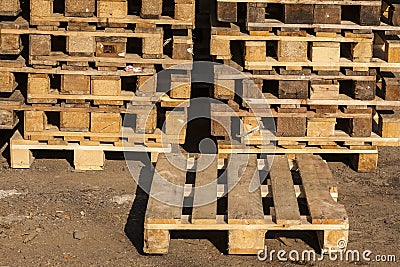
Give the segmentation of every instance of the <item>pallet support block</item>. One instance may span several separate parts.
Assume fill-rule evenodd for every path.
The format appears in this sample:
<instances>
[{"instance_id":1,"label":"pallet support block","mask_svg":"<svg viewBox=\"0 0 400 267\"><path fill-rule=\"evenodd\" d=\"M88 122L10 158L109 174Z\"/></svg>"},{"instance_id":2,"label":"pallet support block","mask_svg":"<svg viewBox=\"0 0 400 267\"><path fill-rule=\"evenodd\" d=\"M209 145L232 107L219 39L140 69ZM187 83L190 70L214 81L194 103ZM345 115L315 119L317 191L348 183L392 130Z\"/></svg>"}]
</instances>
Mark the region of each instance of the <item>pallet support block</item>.
<instances>
[{"instance_id":1,"label":"pallet support block","mask_svg":"<svg viewBox=\"0 0 400 267\"><path fill-rule=\"evenodd\" d=\"M384 40L385 44L385 55L387 62L392 63L400 63L400 39L398 36L394 36L392 35L390 36L385 36Z\"/></svg>"},{"instance_id":2,"label":"pallet support block","mask_svg":"<svg viewBox=\"0 0 400 267\"><path fill-rule=\"evenodd\" d=\"M230 40L219 39L215 36L212 36L211 39L211 43L210 47L211 51L210 54L218 57L216 58L231 59Z\"/></svg>"},{"instance_id":3,"label":"pallet support block","mask_svg":"<svg viewBox=\"0 0 400 267\"><path fill-rule=\"evenodd\" d=\"M160 17L162 13L162 10L163 0L148 0L140 2L142 3L140 15L142 18L149 19L156 19Z\"/></svg>"},{"instance_id":4,"label":"pallet support block","mask_svg":"<svg viewBox=\"0 0 400 267\"><path fill-rule=\"evenodd\" d=\"M373 26L380 25L381 11L381 6L359 6L359 17L358 21L361 26Z\"/></svg>"},{"instance_id":5,"label":"pallet support block","mask_svg":"<svg viewBox=\"0 0 400 267\"><path fill-rule=\"evenodd\" d=\"M265 63L267 58L266 56L267 52L266 42L264 41L246 41L245 44L245 61L252 62L260 62Z\"/></svg>"},{"instance_id":6,"label":"pallet support block","mask_svg":"<svg viewBox=\"0 0 400 267\"><path fill-rule=\"evenodd\" d=\"M91 79L91 91L92 95L99 96L117 96L121 95L121 78L118 76L93 76ZM94 100L94 104L97 105L123 105L123 101L98 100Z\"/></svg>"},{"instance_id":7,"label":"pallet support block","mask_svg":"<svg viewBox=\"0 0 400 267\"><path fill-rule=\"evenodd\" d=\"M173 59L192 60L193 58L193 43L192 39L188 36L174 36L173 39L173 44L172 57Z\"/></svg>"},{"instance_id":8,"label":"pallet support block","mask_svg":"<svg viewBox=\"0 0 400 267\"><path fill-rule=\"evenodd\" d=\"M144 234L144 240L145 242L143 250L144 250L144 253L151 254L167 254L169 249L170 236L170 232L168 230L150 229L145 229Z\"/></svg>"},{"instance_id":9,"label":"pallet support block","mask_svg":"<svg viewBox=\"0 0 400 267\"><path fill-rule=\"evenodd\" d=\"M12 148L10 149L11 163L11 168L18 169L29 169L31 166L34 160L34 158L32 152L28 149Z\"/></svg>"},{"instance_id":10,"label":"pallet support block","mask_svg":"<svg viewBox=\"0 0 400 267\"><path fill-rule=\"evenodd\" d=\"M217 17L218 21L225 22L237 22L237 14L238 10L237 3L231 2L222 2L218 1L217 4Z\"/></svg>"},{"instance_id":11,"label":"pallet support block","mask_svg":"<svg viewBox=\"0 0 400 267\"><path fill-rule=\"evenodd\" d=\"M190 22L194 23L195 17L195 1L193 0L175 0L174 18L177 20L192 21Z\"/></svg>"},{"instance_id":12,"label":"pallet support block","mask_svg":"<svg viewBox=\"0 0 400 267\"><path fill-rule=\"evenodd\" d=\"M376 150L376 153L364 153L356 154L352 157L350 162L357 172L368 173L376 169L378 164L378 151ZM368 148L354 146L353 149L366 149ZM371 148L376 149L376 147Z\"/></svg>"},{"instance_id":13,"label":"pallet support block","mask_svg":"<svg viewBox=\"0 0 400 267\"><path fill-rule=\"evenodd\" d=\"M0 72L0 93L11 93L15 90L18 85L18 83L16 82L14 74L10 72Z\"/></svg>"},{"instance_id":14,"label":"pallet support block","mask_svg":"<svg viewBox=\"0 0 400 267\"><path fill-rule=\"evenodd\" d=\"M340 60L340 43L338 42L314 42L312 43L311 44L311 61L316 62L323 62L327 63L327 67L329 67L330 63L338 63Z\"/></svg>"},{"instance_id":15,"label":"pallet support block","mask_svg":"<svg viewBox=\"0 0 400 267\"><path fill-rule=\"evenodd\" d=\"M96 3L96 0L65 0L65 14L66 16L87 17L91 17L94 15Z\"/></svg>"},{"instance_id":16,"label":"pallet support block","mask_svg":"<svg viewBox=\"0 0 400 267\"><path fill-rule=\"evenodd\" d=\"M229 245L228 252L230 254L257 254L259 251L264 249L265 243L265 231L261 230L258 231L254 230L228 230Z\"/></svg>"},{"instance_id":17,"label":"pallet support block","mask_svg":"<svg viewBox=\"0 0 400 267\"><path fill-rule=\"evenodd\" d=\"M284 14L283 21L288 24L312 24L314 20L314 5L306 4L285 4L284 7Z\"/></svg>"},{"instance_id":18,"label":"pallet support block","mask_svg":"<svg viewBox=\"0 0 400 267\"><path fill-rule=\"evenodd\" d=\"M346 38L362 38L362 40L358 42L350 43L350 56L353 62L357 62L366 63L370 62L373 56L373 45L374 35L371 33L358 33L346 32L345 35Z\"/></svg>"},{"instance_id":19,"label":"pallet support block","mask_svg":"<svg viewBox=\"0 0 400 267\"><path fill-rule=\"evenodd\" d=\"M255 3L249 2L251 3L247 3L247 7L246 20L247 23L261 23L265 22L265 16L267 4L265 3Z\"/></svg>"},{"instance_id":20,"label":"pallet support block","mask_svg":"<svg viewBox=\"0 0 400 267\"><path fill-rule=\"evenodd\" d=\"M155 130L157 126L157 111L156 106L135 106L136 118L136 127L135 132L138 133L153 133Z\"/></svg>"},{"instance_id":21,"label":"pallet support block","mask_svg":"<svg viewBox=\"0 0 400 267\"><path fill-rule=\"evenodd\" d=\"M338 100L339 96L339 82L335 80L326 80L324 81L313 81L311 82L310 91L310 99L317 99L322 100L320 99L331 100Z\"/></svg>"},{"instance_id":22,"label":"pallet support block","mask_svg":"<svg viewBox=\"0 0 400 267\"><path fill-rule=\"evenodd\" d=\"M96 51L96 46L95 37L93 36L68 36L67 38L67 42L66 51L72 56L93 56L95 51Z\"/></svg>"},{"instance_id":23,"label":"pallet support block","mask_svg":"<svg viewBox=\"0 0 400 267\"><path fill-rule=\"evenodd\" d=\"M61 92L65 94L74 94L83 95L90 94L91 86L91 78L90 76L75 74L65 74L61 76Z\"/></svg>"},{"instance_id":24,"label":"pallet support block","mask_svg":"<svg viewBox=\"0 0 400 267\"><path fill-rule=\"evenodd\" d=\"M136 32L140 31L141 32L147 32L149 31L154 33L154 37L147 37L142 39L142 57L148 59L159 59L163 57L163 42L164 44L163 37L164 33L162 28L158 28L154 29L136 29Z\"/></svg>"},{"instance_id":25,"label":"pallet support block","mask_svg":"<svg viewBox=\"0 0 400 267\"><path fill-rule=\"evenodd\" d=\"M393 75L392 73L393 77L389 76L383 76L382 79L382 91L383 97L385 100L392 101L399 101L400 99L400 80L398 77L398 73L394 74Z\"/></svg>"},{"instance_id":26,"label":"pallet support block","mask_svg":"<svg viewBox=\"0 0 400 267\"><path fill-rule=\"evenodd\" d=\"M308 42L304 41L287 41L279 40L278 43L277 53L278 61L289 62L305 62L308 60L307 56L308 46Z\"/></svg>"},{"instance_id":27,"label":"pallet support block","mask_svg":"<svg viewBox=\"0 0 400 267\"><path fill-rule=\"evenodd\" d=\"M316 137L326 137L333 136L335 132L336 118L308 118L307 121L307 136Z\"/></svg>"},{"instance_id":28,"label":"pallet support block","mask_svg":"<svg viewBox=\"0 0 400 267\"><path fill-rule=\"evenodd\" d=\"M127 38L115 37L96 37L95 40L95 44L96 48L95 49L97 58L98 57L107 57L124 58L126 54L127 48ZM94 43L91 43L91 36L87 41L87 53L92 50L92 48Z\"/></svg>"},{"instance_id":29,"label":"pallet support block","mask_svg":"<svg viewBox=\"0 0 400 267\"><path fill-rule=\"evenodd\" d=\"M81 112L67 111L64 111L60 112L60 130L65 131L74 131L85 132L89 131L90 125L90 113L88 112ZM78 105L70 104L66 104L65 107L75 107Z\"/></svg>"},{"instance_id":30,"label":"pallet support block","mask_svg":"<svg viewBox=\"0 0 400 267\"><path fill-rule=\"evenodd\" d=\"M21 10L20 5L20 1L18 0L4 0L0 2L0 15L3 16L17 16L20 12Z\"/></svg>"},{"instance_id":31,"label":"pallet support block","mask_svg":"<svg viewBox=\"0 0 400 267\"><path fill-rule=\"evenodd\" d=\"M52 15L53 13L53 4L54 0L33 0L31 1L30 2L30 10L31 20L34 20L35 17L48 17Z\"/></svg>"},{"instance_id":32,"label":"pallet support block","mask_svg":"<svg viewBox=\"0 0 400 267\"><path fill-rule=\"evenodd\" d=\"M317 24L340 24L341 22L341 6L339 5L318 5L318 4L314 6L314 23Z\"/></svg>"},{"instance_id":33,"label":"pallet support block","mask_svg":"<svg viewBox=\"0 0 400 267\"><path fill-rule=\"evenodd\" d=\"M400 112L396 110L396 112L389 114L384 114L380 113L379 116L379 133L381 137L386 138L400 138Z\"/></svg>"},{"instance_id":34,"label":"pallet support block","mask_svg":"<svg viewBox=\"0 0 400 267\"><path fill-rule=\"evenodd\" d=\"M189 75L190 74L171 74L171 84L170 97L176 99L189 99L191 95L191 79Z\"/></svg>"},{"instance_id":35,"label":"pallet support block","mask_svg":"<svg viewBox=\"0 0 400 267\"><path fill-rule=\"evenodd\" d=\"M76 170L81 171L99 170L103 170L104 165L105 157L104 151L100 150L83 150L78 149L74 150L74 165Z\"/></svg>"},{"instance_id":36,"label":"pallet support block","mask_svg":"<svg viewBox=\"0 0 400 267\"><path fill-rule=\"evenodd\" d=\"M47 121L47 117L44 111L25 111L24 114L24 126L25 132L41 132L45 130L46 129Z\"/></svg>"},{"instance_id":37,"label":"pallet support block","mask_svg":"<svg viewBox=\"0 0 400 267\"><path fill-rule=\"evenodd\" d=\"M320 245L320 246L324 251L325 253L336 252L344 251L346 249L348 241L349 230L326 230L322 231L319 231L317 235Z\"/></svg>"},{"instance_id":38,"label":"pallet support block","mask_svg":"<svg viewBox=\"0 0 400 267\"><path fill-rule=\"evenodd\" d=\"M51 51L51 36L49 35L29 35L29 55L32 56L46 56L50 55Z\"/></svg>"},{"instance_id":39,"label":"pallet support block","mask_svg":"<svg viewBox=\"0 0 400 267\"><path fill-rule=\"evenodd\" d=\"M128 14L128 4L127 0L98 0L97 3L97 16L101 18L125 18ZM145 2L147 1L142 1Z\"/></svg>"},{"instance_id":40,"label":"pallet support block","mask_svg":"<svg viewBox=\"0 0 400 267\"><path fill-rule=\"evenodd\" d=\"M283 117L276 117L276 135L286 137L301 137L306 136L307 118L306 119L307 108L278 108L278 113L296 113L304 116L292 117L287 116Z\"/></svg>"}]
</instances>

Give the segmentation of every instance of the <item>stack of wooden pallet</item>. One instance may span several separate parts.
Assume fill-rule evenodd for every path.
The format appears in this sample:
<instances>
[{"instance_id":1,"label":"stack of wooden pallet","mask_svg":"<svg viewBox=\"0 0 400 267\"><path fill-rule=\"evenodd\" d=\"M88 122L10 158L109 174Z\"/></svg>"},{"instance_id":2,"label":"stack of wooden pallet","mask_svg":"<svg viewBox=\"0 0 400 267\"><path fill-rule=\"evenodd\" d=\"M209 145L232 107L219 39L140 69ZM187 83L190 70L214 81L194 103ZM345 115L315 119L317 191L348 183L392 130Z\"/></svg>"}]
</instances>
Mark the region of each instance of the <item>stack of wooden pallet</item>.
<instances>
[{"instance_id":1,"label":"stack of wooden pallet","mask_svg":"<svg viewBox=\"0 0 400 267\"><path fill-rule=\"evenodd\" d=\"M169 143L183 143L185 139L185 122L187 118L187 101L190 97L190 69L173 69L174 65L192 62L192 31L194 27L195 5L194 0L182 0L168 1L162 0L140 1L114 0L66 0L62 1L44 0L32 0L28 6L21 4L30 21L19 18L14 22L4 21L1 25L1 54L18 54L22 51L21 39L26 41L24 58L10 59L0 66L6 71L1 73L2 89L11 93L16 87L14 75L20 75L20 88L26 95L26 104L14 109L23 111L24 124L22 137L17 133L11 142L11 162L14 167L28 168L32 162L31 149L69 149L75 151L75 166L79 169L98 169L103 166L104 150L121 150L125 142L142 145L130 150L151 152L160 150L162 137L167 135ZM17 0L14 5L4 4L4 15L17 15L20 5ZM122 124L127 115L133 130L128 134L122 134ZM76 160L90 155L99 160L84 162ZM157 80L153 75L163 70L162 78ZM91 147L89 154L84 147ZM179 109L171 110L179 105Z\"/></svg>"},{"instance_id":2,"label":"stack of wooden pallet","mask_svg":"<svg viewBox=\"0 0 400 267\"><path fill-rule=\"evenodd\" d=\"M8 71L3 71L3 69L7 70L7 67L18 62L21 66L24 64L24 60L20 55L23 49L22 41L19 34L3 33L8 30L11 31L21 29L26 29L29 27L27 22L23 19L17 17L21 11L19 0L13 0L9 1L1 1L0 4L0 67L2 71L0 71L0 129L12 129L15 127L19 120L15 112L15 108L24 103L24 99L21 93L15 90L18 86L14 73Z\"/></svg>"},{"instance_id":3,"label":"stack of wooden pallet","mask_svg":"<svg viewBox=\"0 0 400 267\"><path fill-rule=\"evenodd\" d=\"M361 171L369 171L377 166L377 146L399 146L400 106L399 82L400 60L399 54L400 44L398 23L399 15L395 1L344 1L280 0L250 1L216 0L215 8L211 15L211 53L216 61L227 64L246 75L262 93L262 97L257 97L248 88L248 81L238 74L236 79L230 74L225 73L216 68L215 75L218 86L214 88L214 97L222 100L239 110L239 115L247 125L241 129L249 129L263 119L261 115L254 114L249 108L265 107L265 99L271 107L271 116L275 117L276 131L275 143L281 153L344 153L357 154L354 158L355 166ZM272 151L269 147L261 144L263 137L262 129L252 132L239 141L247 146L240 148L226 145L227 135L215 123L213 132L220 140L220 153L240 153L251 151L260 153ZM232 101L237 92L243 92L243 103ZM213 108L215 117L221 117L221 108ZM239 136L244 136L238 128ZM234 88L231 92L225 88Z\"/></svg>"}]
</instances>

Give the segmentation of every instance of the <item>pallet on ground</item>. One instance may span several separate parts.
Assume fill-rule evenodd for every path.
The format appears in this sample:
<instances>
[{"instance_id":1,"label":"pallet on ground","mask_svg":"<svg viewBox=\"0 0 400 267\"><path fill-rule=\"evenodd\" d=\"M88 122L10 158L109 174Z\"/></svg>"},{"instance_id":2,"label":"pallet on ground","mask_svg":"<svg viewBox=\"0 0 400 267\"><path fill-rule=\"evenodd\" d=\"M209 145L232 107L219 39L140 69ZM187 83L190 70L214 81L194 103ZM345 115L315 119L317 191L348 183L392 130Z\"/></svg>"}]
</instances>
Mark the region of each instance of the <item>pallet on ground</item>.
<instances>
[{"instance_id":1,"label":"pallet on ground","mask_svg":"<svg viewBox=\"0 0 400 267\"><path fill-rule=\"evenodd\" d=\"M194 28L195 10L195 0L176 0L172 1L158 0L144 1L118 0L67 0L54 2L46 0L32 0L30 4L31 25L53 25L57 26L64 22L74 22L96 23L100 25L113 26L117 26L132 24L170 24L179 27L181 26Z\"/></svg>"},{"instance_id":2,"label":"pallet on ground","mask_svg":"<svg viewBox=\"0 0 400 267\"><path fill-rule=\"evenodd\" d=\"M29 140L24 140L19 132L17 130L10 141L11 168L20 169L29 169L34 161L34 156L33 151L39 150L66 151L73 151L74 155L74 159L73 163L76 170L86 171L89 170L101 170L104 168L105 158L105 152L121 152L144 153L150 153L152 161L155 161L159 153L167 153L171 152L171 145L157 146L147 146L143 144L135 144L127 142L121 142L116 144L88 141L79 143L75 142L44 142Z\"/></svg>"},{"instance_id":3,"label":"pallet on ground","mask_svg":"<svg viewBox=\"0 0 400 267\"><path fill-rule=\"evenodd\" d=\"M168 254L171 230L197 231L210 230L228 232L227 249L228 254L255 254L264 249L265 233L271 230L308 230L317 232L321 248L325 253L344 250L348 240L349 223L344 207L333 199L337 197L337 187L329 168L320 157L309 155L297 155L292 169L286 156L275 156L273 163L267 162L259 165L256 155L236 155L227 159L226 177L218 180L218 161L216 155L199 155L198 160L177 158L181 155L173 154L168 156L160 154L156 166L145 216L144 231L144 252L151 254ZM193 172L199 169L194 182L186 182L187 169ZM265 169L261 165L273 164L267 179ZM173 166L168 157L175 157ZM300 181L295 181L295 174L300 176ZM168 181L173 187L164 186ZM255 186L254 191L250 192L251 185Z\"/></svg>"},{"instance_id":4,"label":"pallet on ground","mask_svg":"<svg viewBox=\"0 0 400 267\"><path fill-rule=\"evenodd\" d=\"M239 8L236 0L216 0L216 16L219 22L238 22L243 17L247 28L252 23L263 23L267 19L277 19L285 23L292 24L332 24L330 25L339 24L344 20L351 20L360 25L379 25L380 23L382 1L313 1L305 0L301 1L281 0L253 1L246 0L238 2L245 2L244 6L244 10ZM250 29L258 28L250 26Z\"/></svg>"},{"instance_id":5,"label":"pallet on ground","mask_svg":"<svg viewBox=\"0 0 400 267\"><path fill-rule=\"evenodd\" d=\"M14 91L6 96L2 96L0 93L0 130L5 129L14 129L18 123L19 119L16 112L18 111L20 107L24 104L25 100L23 96L20 92L21 91Z\"/></svg>"}]
</instances>

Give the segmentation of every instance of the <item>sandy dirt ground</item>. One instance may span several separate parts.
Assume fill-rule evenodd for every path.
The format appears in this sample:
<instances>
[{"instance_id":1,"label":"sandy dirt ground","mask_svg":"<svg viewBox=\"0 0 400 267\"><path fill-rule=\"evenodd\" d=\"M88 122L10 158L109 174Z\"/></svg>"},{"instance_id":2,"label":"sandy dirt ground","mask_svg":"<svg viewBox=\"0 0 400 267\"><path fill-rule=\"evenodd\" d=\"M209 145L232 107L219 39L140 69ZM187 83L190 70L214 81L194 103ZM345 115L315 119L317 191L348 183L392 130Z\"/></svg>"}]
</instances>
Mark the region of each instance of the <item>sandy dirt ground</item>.
<instances>
[{"instance_id":1,"label":"sandy dirt ground","mask_svg":"<svg viewBox=\"0 0 400 267\"><path fill-rule=\"evenodd\" d=\"M37 159L30 170L17 170L9 169L6 161L2 158L0 165L0 266L32 266L36 265L63 266L95 265L108 266L292 266L398 266L390 263L353 262L347 263L325 260L321 263L317 262L259 262L256 256L233 256L224 254L226 247L226 233L222 232L190 233L180 232L172 234L169 254L162 256L148 256L141 253L143 242L143 219L147 198L141 189L137 187L124 161L114 158L106 162L105 170L101 172L75 172L66 159ZM383 148L380 154L379 169L370 174L358 174L342 162L330 162L329 165L339 184L339 201L344 204L348 212L351 227L349 249L370 250L375 254L396 255L399 263L400 257L400 190L398 157L400 148ZM316 238L314 232L298 234L299 233L268 233L266 243L269 249L279 250L308 249L315 246ZM276 239L277 235L284 236L281 240Z\"/></svg>"}]
</instances>

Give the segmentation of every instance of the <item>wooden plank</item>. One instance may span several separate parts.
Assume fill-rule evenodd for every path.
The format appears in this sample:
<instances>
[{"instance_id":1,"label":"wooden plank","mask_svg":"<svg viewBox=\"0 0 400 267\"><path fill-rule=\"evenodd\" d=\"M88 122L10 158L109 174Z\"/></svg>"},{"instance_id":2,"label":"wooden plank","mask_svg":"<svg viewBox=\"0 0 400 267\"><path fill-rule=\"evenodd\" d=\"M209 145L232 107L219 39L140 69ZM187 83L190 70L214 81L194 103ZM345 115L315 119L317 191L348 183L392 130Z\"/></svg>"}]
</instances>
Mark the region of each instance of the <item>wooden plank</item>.
<instances>
[{"instance_id":1,"label":"wooden plank","mask_svg":"<svg viewBox=\"0 0 400 267\"><path fill-rule=\"evenodd\" d=\"M328 166L319 155L313 155L313 158L315 169L320 180L322 187L328 190L330 190L329 191L331 195L338 192L337 183L333 175Z\"/></svg>"},{"instance_id":2,"label":"wooden plank","mask_svg":"<svg viewBox=\"0 0 400 267\"><path fill-rule=\"evenodd\" d=\"M252 181L260 181L257 163L257 155L253 154L247 155L240 154L231 156L229 160L227 172L228 178L228 224L246 224L263 223L264 214L263 210L260 187L251 192L250 192Z\"/></svg>"},{"instance_id":3,"label":"wooden plank","mask_svg":"<svg viewBox=\"0 0 400 267\"><path fill-rule=\"evenodd\" d=\"M193 201L192 223L199 224L207 224L216 223L217 203L217 191L218 159L217 155L209 154L202 154L197 161L197 169Z\"/></svg>"},{"instance_id":4,"label":"wooden plank","mask_svg":"<svg viewBox=\"0 0 400 267\"><path fill-rule=\"evenodd\" d=\"M273 198L276 217L276 223L280 225L300 224L301 220L300 213L294 188L292 177L289 166L287 157L283 155L275 155L271 168L269 173L271 181L272 193Z\"/></svg>"},{"instance_id":5,"label":"wooden plank","mask_svg":"<svg viewBox=\"0 0 400 267\"><path fill-rule=\"evenodd\" d=\"M319 175L319 171L317 172L312 155L305 155L296 155L296 161L299 169L304 190L311 218L311 224L339 224L347 221L347 215L343 205L336 203L332 198L330 194L321 181Z\"/></svg>"},{"instance_id":6,"label":"wooden plank","mask_svg":"<svg viewBox=\"0 0 400 267\"><path fill-rule=\"evenodd\" d=\"M173 224L178 223L181 219L184 195L184 186L186 179L186 172L187 162L186 158L181 158L181 154L160 154L156 166L151 187L149 200L145 217L145 224L158 223Z\"/></svg>"}]
</instances>

